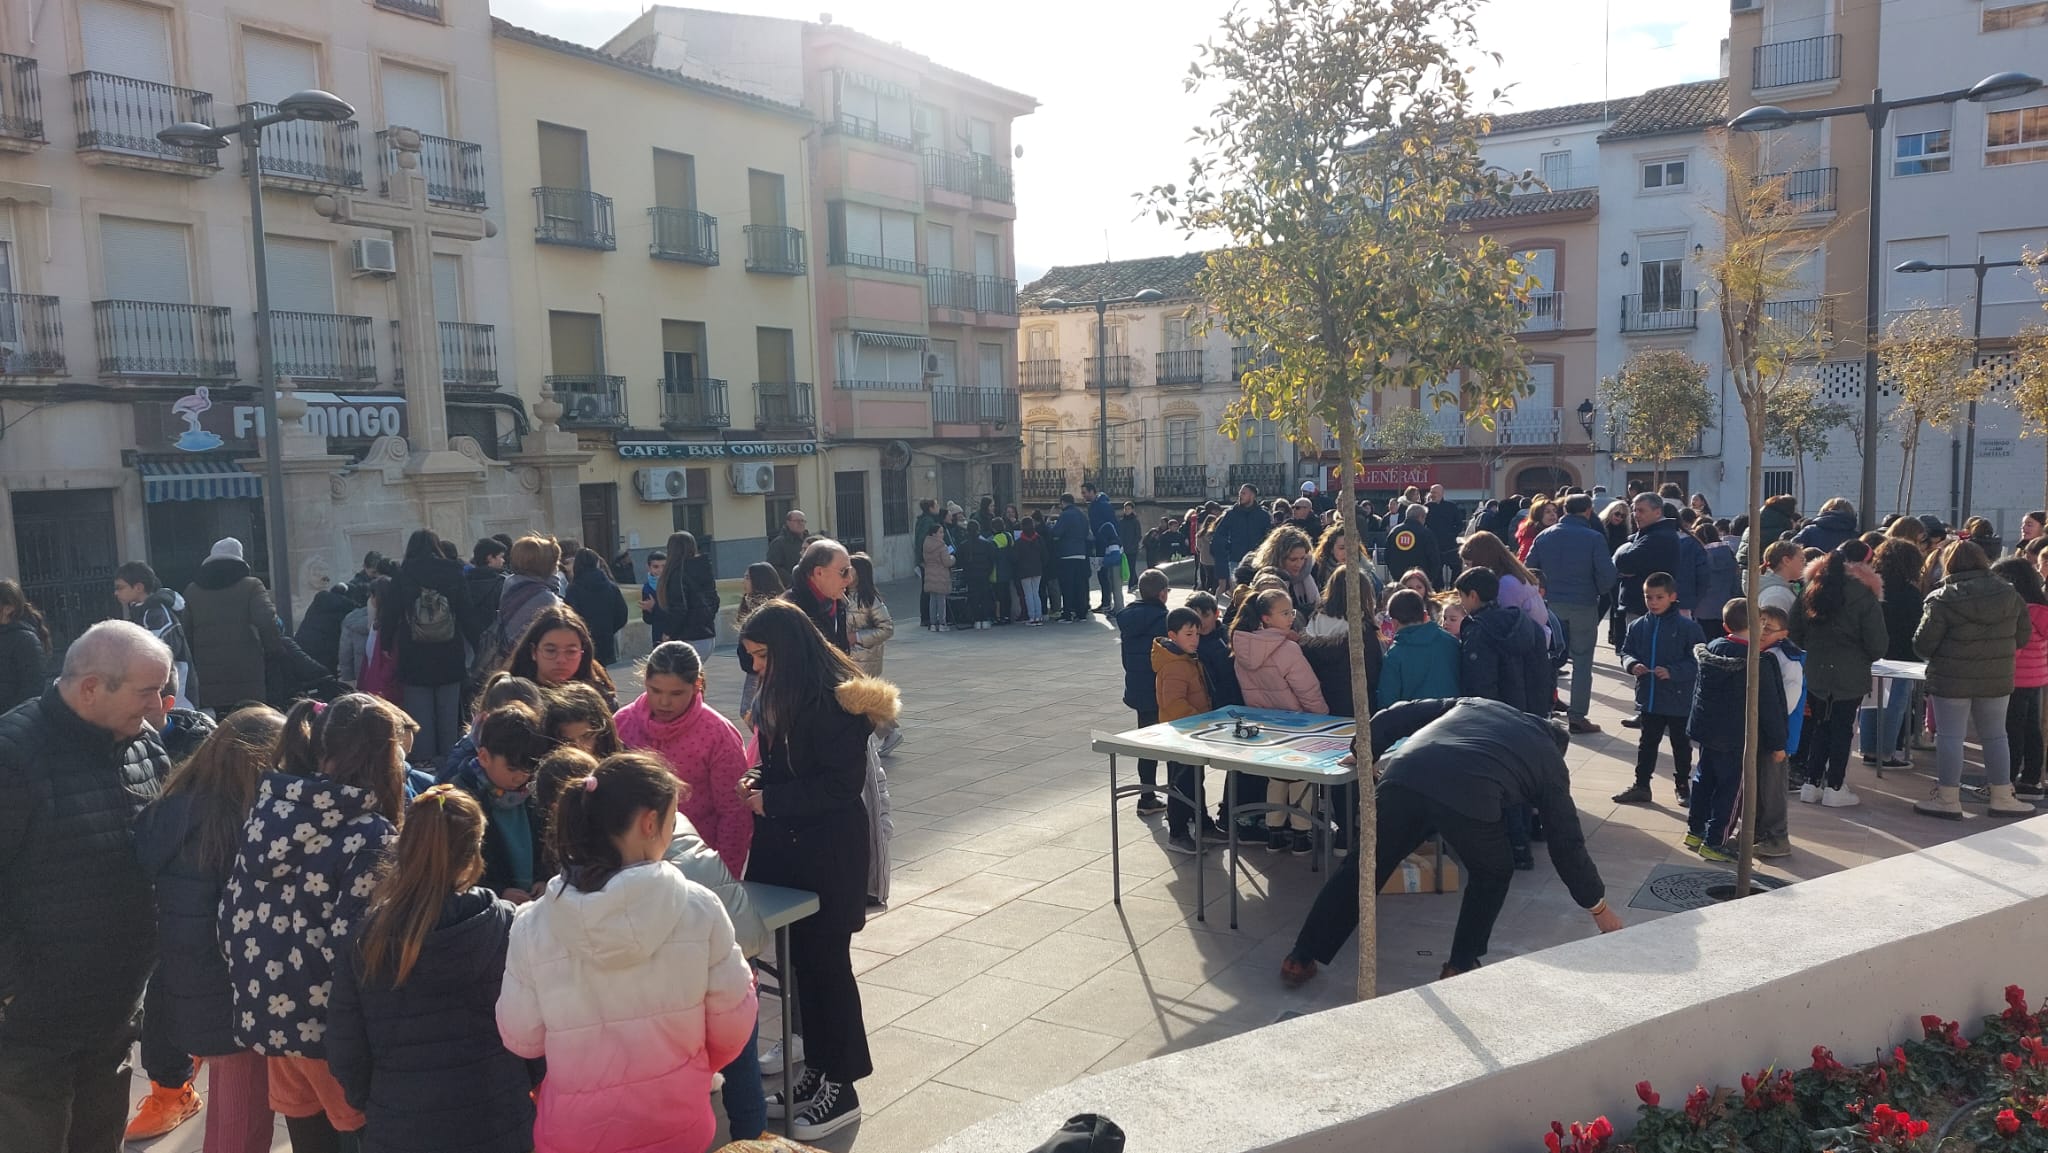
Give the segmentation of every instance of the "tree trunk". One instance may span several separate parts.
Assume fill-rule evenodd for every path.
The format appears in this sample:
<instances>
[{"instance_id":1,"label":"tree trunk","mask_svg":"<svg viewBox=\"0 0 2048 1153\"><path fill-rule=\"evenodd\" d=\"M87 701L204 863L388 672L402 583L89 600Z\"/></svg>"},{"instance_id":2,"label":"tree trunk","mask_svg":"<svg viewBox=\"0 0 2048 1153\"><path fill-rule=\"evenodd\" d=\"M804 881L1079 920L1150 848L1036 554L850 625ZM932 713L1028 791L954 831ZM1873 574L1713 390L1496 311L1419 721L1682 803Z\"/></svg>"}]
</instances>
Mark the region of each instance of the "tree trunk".
<instances>
[{"instance_id":1,"label":"tree trunk","mask_svg":"<svg viewBox=\"0 0 2048 1153\"><path fill-rule=\"evenodd\" d=\"M1740 795L1742 803L1735 890L1738 899L1750 894L1756 833L1757 793L1760 736L1758 715L1762 650L1756 643L1746 645L1744 705L1743 754ZM1764 452L1763 403L1760 392L1753 411L1747 414L1750 466L1746 489L1746 507L1752 525L1762 524L1762 464ZM1745 593L1750 639L1755 640L1760 629L1759 596L1763 549L1751 550Z\"/></svg>"},{"instance_id":2,"label":"tree trunk","mask_svg":"<svg viewBox=\"0 0 2048 1153\"><path fill-rule=\"evenodd\" d=\"M1802 509L1808 507L1806 499L1804 480L1804 463L1803 444L1799 438L1794 436L1792 444L1798 507Z\"/></svg>"},{"instance_id":3,"label":"tree trunk","mask_svg":"<svg viewBox=\"0 0 2048 1153\"><path fill-rule=\"evenodd\" d=\"M1368 636L1364 626L1362 586L1365 555L1363 537L1356 513L1355 473L1360 454L1355 410L1348 400L1338 412L1339 465L1337 472L1338 497L1349 562L1343 567L1341 579L1346 580L1346 615L1354 714L1357 722L1354 749L1358 770L1358 797L1353 854L1359 868L1359 952L1357 994L1360 1000L1373 999L1377 993L1376 912L1376 796L1371 768L1375 758L1370 735L1370 686L1363 655L1365 643L1378 644L1377 636Z\"/></svg>"}]
</instances>

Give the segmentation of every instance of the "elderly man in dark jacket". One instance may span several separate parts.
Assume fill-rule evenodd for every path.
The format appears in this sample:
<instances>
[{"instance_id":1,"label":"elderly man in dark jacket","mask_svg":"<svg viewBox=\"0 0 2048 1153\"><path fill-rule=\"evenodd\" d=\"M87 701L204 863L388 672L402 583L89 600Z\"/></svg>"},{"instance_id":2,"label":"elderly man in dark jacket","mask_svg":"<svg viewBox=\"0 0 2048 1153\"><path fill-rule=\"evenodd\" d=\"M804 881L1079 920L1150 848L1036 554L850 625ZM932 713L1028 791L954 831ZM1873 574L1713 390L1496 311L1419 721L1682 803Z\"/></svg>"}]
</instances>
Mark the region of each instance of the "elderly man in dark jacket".
<instances>
[{"instance_id":1,"label":"elderly man in dark jacket","mask_svg":"<svg viewBox=\"0 0 2048 1153\"><path fill-rule=\"evenodd\" d=\"M849 554L843 545L831 539L818 539L807 546L792 571L793 580L783 598L803 609L827 640L843 653L851 649L846 614L846 596L854 580Z\"/></svg>"},{"instance_id":2,"label":"elderly man in dark jacket","mask_svg":"<svg viewBox=\"0 0 2048 1153\"><path fill-rule=\"evenodd\" d=\"M1677 578L1684 563L1677 520L1665 517L1663 499L1648 493L1636 496L1633 506L1638 530L1614 555L1613 560L1619 583L1619 596L1627 617L1631 621L1647 612L1643 597L1643 582L1651 573L1666 572Z\"/></svg>"},{"instance_id":3,"label":"elderly man in dark jacket","mask_svg":"<svg viewBox=\"0 0 2048 1153\"><path fill-rule=\"evenodd\" d=\"M1375 888L1383 886L1409 854L1431 836L1440 833L1467 869L1468 881L1443 978L1476 969L1488 948L1491 929L1503 905L1514 873L1505 815L1513 809L1531 805L1543 818L1548 854L1574 901L1589 912L1603 934L1623 926L1604 898L1604 885L1587 851L1563 755L1570 738L1562 726L1498 702L1469 698L1408 701L1374 714L1369 725L1374 750L1400 745L1379 758ZM1357 927L1359 871L1357 854L1350 855L1320 891L1288 957L1282 961L1282 979L1296 985L1312 976L1318 963L1328 964Z\"/></svg>"},{"instance_id":4,"label":"elderly man in dark jacket","mask_svg":"<svg viewBox=\"0 0 2048 1153\"><path fill-rule=\"evenodd\" d=\"M1464 515L1458 505L1447 500L1442 484L1433 484L1426 498L1426 525L1435 539L1441 564L1445 566L1455 566L1458 553L1458 535L1464 524ZM1452 576L1447 567L1446 571L1433 577L1440 575L1447 579ZM1503 534L1502 540L1512 539Z\"/></svg>"},{"instance_id":5,"label":"elderly man in dark jacket","mask_svg":"<svg viewBox=\"0 0 2048 1153\"><path fill-rule=\"evenodd\" d=\"M130 829L139 813L157 794L171 764L147 721L173 671L169 649L145 629L124 621L106 621L89 628L68 650L61 677L44 695L0 717L0 1005L0 1149L12 1153L116 1153L127 1121L133 1022L156 957L156 921L150 883L136 857Z\"/></svg>"}]
</instances>

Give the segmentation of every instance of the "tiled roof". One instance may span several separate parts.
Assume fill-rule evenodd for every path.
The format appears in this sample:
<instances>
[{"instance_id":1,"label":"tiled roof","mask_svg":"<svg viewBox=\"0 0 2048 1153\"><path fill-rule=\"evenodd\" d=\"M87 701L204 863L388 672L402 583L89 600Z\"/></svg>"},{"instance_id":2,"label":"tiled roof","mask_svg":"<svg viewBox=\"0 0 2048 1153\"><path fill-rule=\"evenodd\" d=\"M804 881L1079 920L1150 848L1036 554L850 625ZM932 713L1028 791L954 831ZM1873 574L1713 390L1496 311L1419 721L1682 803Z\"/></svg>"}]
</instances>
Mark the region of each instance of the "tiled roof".
<instances>
[{"instance_id":1,"label":"tiled roof","mask_svg":"<svg viewBox=\"0 0 2048 1153\"><path fill-rule=\"evenodd\" d=\"M1585 188L1509 197L1505 202L1485 201L1459 206L1451 211L1450 219L1463 221L1491 221L1564 212L1598 210L1598 189Z\"/></svg>"},{"instance_id":2,"label":"tiled roof","mask_svg":"<svg viewBox=\"0 0 2048 1153\"><path fill-rule=\"evenodd\" d=\"M1700 130L1722 124L1728 117L1728 86L1725 77L1654 89L1634 99L1629 109L1620 115L1599 138L1604 141Z\"/></svg>"},{"instance_id":3,"label":"tiled roof","mask_svg":"<svg viewBox=\"0 0 2048 1153\"><path fill-rule=\"evenodd\" d=\"M1620 98L1615 100L1589 102L1516 112L1490 113L1488 135L1502 135L1516 132L1602 122L1625 115L1633 98Z\"/></svg>"},{"instance_id":4,"label":"tiled roof","mask_svg":"<svg viewBox=\"0 0 2048 1153\"><path fill-rule=\"evenodd\" d=\"M1206 251L1180 255L1072 266L1055 266L1020 292L1020 304L1035 309L1043 300L1057 296L1072 301L1093 300L1100 296L1108 297L1129 296L1144 288L1157 289L1169 300L1194 299L1194 279L1206 266Z\"/></svg>"},{"instance_id":5,"label":"tiled roof","mask_svg":"<svg viewBox=\"0 0 2048 1153\"><path fill-rule=\"evenodd\" d=\"M513 24L501 18L493 17L493 31L496 36L579 57L645 76L649 78L776 113L806 120L814 119L806 109L735 88L687 75L679 71L657 67L641 61L628 59L577 43L548 35Z\"/></svg>"}]
</instances>

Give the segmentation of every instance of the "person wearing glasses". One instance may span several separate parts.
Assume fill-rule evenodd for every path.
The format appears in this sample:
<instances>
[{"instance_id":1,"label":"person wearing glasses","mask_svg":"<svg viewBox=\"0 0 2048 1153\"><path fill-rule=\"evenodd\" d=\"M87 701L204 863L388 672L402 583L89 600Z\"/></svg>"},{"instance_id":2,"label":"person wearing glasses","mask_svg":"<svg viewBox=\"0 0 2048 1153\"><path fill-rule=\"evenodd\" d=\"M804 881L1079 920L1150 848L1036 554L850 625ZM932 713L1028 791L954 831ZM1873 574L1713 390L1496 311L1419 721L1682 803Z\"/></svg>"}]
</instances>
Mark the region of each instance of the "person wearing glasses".
<instances>
[{"instance_id":1,"label":"person wearing glasses","mask_svg":"<svg viewBox=\"0 0 2048 1153\"><path fill-rule=\"evenodd\" d=\"M595 661L593 640L587 625L574 610L560 603L548 605L533 616L506 666L511 675L531 680L546 690L574 681L589 684L603 696L609 709L615 712L618 706L615 686L602 665Z\"/></svg>"},{"instance_id":2,"label":"person wearing glasses","mask_svg":"<svg viewBox=\"0 0 2048 1153\"><path fill-rule=\"evenodd\" d=\"M532 900L540 874L541 845L544 822L533 800L532 781L539 762L558 744L548 734L540 714L524 703L514 702L486 713L475 728L476 755L451 782L470 795L483 811L485 823L482 845L483 874L477 884L518 905Z\"/></svg>"},{"instance_id":3,"label":"person wearing glasses","mask_svg":"<svg viewBox=\"0 0 2048 1153\"><path fill-rule=\"evenodd\" d=\"M842 653L850 653L847 596L856 579L848 550L836 540L821 537L805 547L791 574L790 587L784 598L803 610L829 642Z\"/></svg>"}]
</instances>

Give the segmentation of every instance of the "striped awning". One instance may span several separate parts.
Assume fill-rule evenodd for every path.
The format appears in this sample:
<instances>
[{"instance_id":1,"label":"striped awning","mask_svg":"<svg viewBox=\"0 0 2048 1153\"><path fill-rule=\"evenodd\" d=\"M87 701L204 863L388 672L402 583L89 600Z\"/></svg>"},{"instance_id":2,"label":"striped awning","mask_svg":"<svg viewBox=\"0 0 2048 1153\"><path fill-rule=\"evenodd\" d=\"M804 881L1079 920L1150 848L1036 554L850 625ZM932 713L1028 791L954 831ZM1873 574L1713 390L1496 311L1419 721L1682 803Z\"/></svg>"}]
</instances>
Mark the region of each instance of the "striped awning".
<instances>
[{"instance_id":1,"label":"striped awning","mask_svg":"<svg viewBox=\"0 0 2048 1153\"><path fill-rule=\"evenodd\" d=\"M868 346L904 348L922 351L927 347L927 338L921 335L877 332L861 330L854 330L852 334L857 343Z\"/></svg>"},{"instance_id":2,"label":"striped awning","mask_svg":"<svg viewBox=\"0 0 2048 1153\"><path fill-rule=\"evenodd\" d=\"M262 492L260 477L244 471L237 460L192 460L188 461L141 461L136 465L144 478L146 502L228 499L260 499Z\"/></svg>"}]
</instances>

